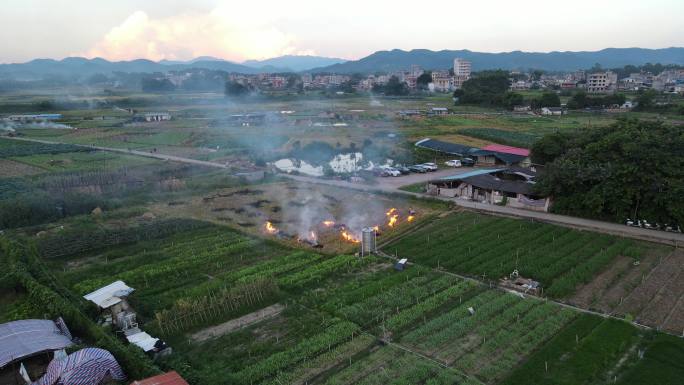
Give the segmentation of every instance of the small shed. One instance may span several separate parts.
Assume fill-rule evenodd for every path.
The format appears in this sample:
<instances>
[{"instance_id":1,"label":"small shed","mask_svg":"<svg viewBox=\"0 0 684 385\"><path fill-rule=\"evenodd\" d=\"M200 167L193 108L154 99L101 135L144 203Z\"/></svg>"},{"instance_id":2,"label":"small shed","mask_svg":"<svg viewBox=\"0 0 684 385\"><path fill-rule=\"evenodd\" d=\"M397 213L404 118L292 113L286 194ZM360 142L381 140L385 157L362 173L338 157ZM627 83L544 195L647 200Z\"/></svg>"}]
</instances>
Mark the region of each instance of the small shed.
<instances>
[{"instance_id":1,"label":"small shed","mask_svg":"<svg viewBox=\"0 0 684 385\"><path fill-rule=\"evenodd\" d=\"M135 314L126 301L126 297L132 293L134 289L128 286L121 280L112 283L85 295L84 298L96 304L101 309L109 313L110 319L106 318L107 322L111 322L122 329L126 329L138 326L135 322Z\"/></svg>"},{"instance_id":2,"label":"small shed","mask_svg":"<svg viewBox=\"0 0 684 385\"><path fill-rule=\"evenodd\" d=\"M396 262L394 266L395 270L399 271L403 271L407 265L409 259L403 258Z\"/></svg>"},{"instance_id":3,"label":"small shed","mask_svg":"<svg viewBox=\"0 0 684 385\"><path fill-rule=\"evenodd\" d=\"M123 281L119 280L85 295L84 298L94 303L102 309L106 309L120 303L126 297L134 291L134 289L128 286Z\"/></svg>"}]
</instances>

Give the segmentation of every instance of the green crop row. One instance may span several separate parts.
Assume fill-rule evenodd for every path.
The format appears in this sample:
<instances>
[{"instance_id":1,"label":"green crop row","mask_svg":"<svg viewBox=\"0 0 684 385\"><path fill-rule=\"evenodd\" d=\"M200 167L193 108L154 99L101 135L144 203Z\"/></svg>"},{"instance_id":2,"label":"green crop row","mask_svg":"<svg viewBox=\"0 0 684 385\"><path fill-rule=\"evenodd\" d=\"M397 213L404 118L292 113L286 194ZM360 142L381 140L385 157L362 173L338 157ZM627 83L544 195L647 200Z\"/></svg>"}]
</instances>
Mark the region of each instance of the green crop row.
<instances>
[{"instance_id":1,"label":"green crop row","mask_svg":"<svg viewBox=\"0 0 684 385\"><path fill-rule=\"evenodd\" d=\"M462 281L450 287L445 290L425 299L414 305L388 318L385 325L388 330L394 333L420 320L425 314L435 310L449 302L463 296L469 291L478 286L471 281Z\"/></svg>"},{"instance_id":2,"label":"green crop row","mask_svg":"<svg viewBox=\"0 0 684 385\"><path fill-rule=\"evenodd\" d=\"M541 282L545 296L562 297L572 294L577 286L587 282L614 260L619 255L628 255L637 259L645 249L639 242L602 234L578 231L546 224L529 222L521 220L494 218L472 213L459 213L439 220L387 246L388 251L397 250L398 255L410 258L418 262L464 274L495 280L507 276L514 270L518 270L521 275Z\"/></svg>"},{"instance_id":3,"label":"green crop row","mask_svg":"<svg viewBox=\"0 0 684 385\"><path fill-rule=\"evenodd\" d=\"M282 288L293 289L300 288L330 275L343 268L352 268L360 266L368 262L368 259L363 259L349 255L342 255L327 259L303 270L277 278L277 282Z\"/></svg>"},{"instance_id":4,"label":"green crop row","mask_svg":"<svg viewBox=\"0 0 684 385\"><path fill-rule=\"evenodd\" d=\"M347 362L351 357L372 346L375 342L375 337L363 334L322 353L311 360L305 361L287 371L281 372L270 381L266 381L263 385L275 385L301 383L305 383L309 380L323 371L329 369L334 366Z\"/></svg>"},{"instance_id":5,"label":"green crop row","mask_svg":"<svg viewBox=\"0 0 684 385\"><path fill-rule=\"evenodd\" d=\"M635 340L639 330L628 323L621 321L609 319L603 319L590 315L582 315L552 338L546 344L506 378L502 383L507 385L536 383L553 384L581 384L602 382L602 376L613 367L624 353Z\"/></svg>"},{"instance_id":6,"label":"green crop row","mask_svg":"<svg viewBox=\"0 0 684 385\"><path fill-rule=\"evenodd\" d=\"M276 375L290 366L316 356L318 353L344 342L352 339L354 333L358 333L359 327L351 322L346 321L342 321L329 327L321 333L301 341L296 345L288 350L276 353L261 361L245 368L234 375L237 382L243 384L251 384Z\"/></svg>"},{"instance_id":7,"label":"green crop row","mask_svg":"<svg viewBox=\"0 0 684 385\"><path fill-rule=\"evenodd\" d=\"M401 285L394 286L383 291L378 294L342 308L337 313L344 317L358 323L364 327L372 323L379 323L385 318L394 313L398 313L398 310L418 303L424 299L441 291L458 282L460 279L447 275L439 275L432 273L414 278Z\"/></svg>"},{"instance_id":8,"label":"green crop row","mask_svg":"<svg viewBox=\"0 0 684 385\"><path fill-rule=\"evenodd\" d=\"M426 360L406 351L390 346L386 346L375 351L360 361L354 361L348 366L335 373L326 380L325 385L342 385L355 384L359 385L398 384L454 385L456 384L467 385L481 384L476 379L469 379L452 369L441 367L433 362Z\"/></svg>"},{"instance_id":9,"label":"green crop row","mask_svg":"<svg viewBox=\"0 0 684 385\"><path fill-rule=\"evenodd\" d=\"M17 157L44 154L55 154L71 152L76 152L93 151L83 147L67 144L50 144L31 142L25 142L13 140L0 139L0 158Z\"/></svg>"},{"instance_id":10,"label":"green crop row","mask_svg":"<svg viewBox=\"0 0 684 385\"><path fill-rule=\"evenodd\" d=\"M482 139L502 144L513 146L529 148L538 138L537 136L517 131L513 131L491 128L466 128L458 131L457 133L476 138Z\"/></svg>"}]
</instances>

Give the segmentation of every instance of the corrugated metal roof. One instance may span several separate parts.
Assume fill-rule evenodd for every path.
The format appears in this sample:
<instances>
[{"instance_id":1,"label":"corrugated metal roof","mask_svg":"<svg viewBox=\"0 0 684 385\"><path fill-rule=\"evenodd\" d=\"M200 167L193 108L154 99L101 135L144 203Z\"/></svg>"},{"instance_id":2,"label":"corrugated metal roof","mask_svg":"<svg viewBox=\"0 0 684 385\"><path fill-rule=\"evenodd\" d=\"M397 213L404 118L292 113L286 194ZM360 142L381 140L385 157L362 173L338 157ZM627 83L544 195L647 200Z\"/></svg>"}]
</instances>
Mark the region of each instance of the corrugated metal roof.
<instances>
[{"instance_id":1,"label":"corrugated metal roof","mask_svg":"<svg viewBox=\"0 0 684 385\"><path fill-rule=\"evenodd\" d=\"M18 359L42 352L47 351L59 350L72 345L71 339L68 330L61 330L57 323L51 320L30 319L9 322L0 325L0 368Z\"/></svg>"},{"instance_id":2,"label":"corrugated metal roof","mask_svg":"<svg viewBox=\"0 0 684 385\"><path fill-rule=\"evenodd\" d=\"M521 181L514 181L497 178L493 175L479 175L470 177L463 180L463 182L479 188L499 191L524 194L532 194L532 183Z\"/></svg>"},{"instance_id":3,"label":"corrugated metal roof","mask_svg":"<svg viewBox=\"0 0 684 385\"><path fill-rule=\"evenodd\" d=\"M459 144L441 141L428 138L425 138L415 143L415 146L432 150L442 152L448 154L460 156L468 156L478 149L475 148Z\"/></svg>"},{"instance_id":4,"label":"corrugated metal roof","mask_svg":"<svg viewBox=\"0 0 684 385\"><path fill-rule=\"evenodd\" d=\"M483 156L493 156L506 164L511 165L523 161L527 156L518 155L487 150L477 150L471 154L476 157Z\"/></svg>"},{"instance_id":5,"label":"corrugated metal roof","mask_svg":"<svg viewBox=\"0 0 684 385\"><path fill-rule=\"evenodd\" d=\"M129 385L189 385L176 371L172 371L167 373L142 380L135 381Z\"/></svg>"},{"instance_id":6,"label":"corrugated metal roof","mask_svg":"<svg viewBox=\"0 0 684 385\"><path fill-rule=\"evenodd\" d=\"M128 286L122 281L119 280L114 282L95 291L85 295L84 298L91 301L103 309L107 308L121 302L121 297L127 296L135 290Z\"/></svg>"},{"instance_id":7,"label":"corrugated metal roof","mask_svg":"<svg viewBox=\"0 0 684 385\"><path fill-rule=\"evenodd\" d=\"M462 179L480 175L489 174L505 170L505 168L498 168L496 169L481 169L455 175L440 178L439 181L462 180Z\"/></svg>"},{"instance_id":8,"label":"corrugated metal roof","mask_svg":"<svg viewBox=\"0 0 684 385\"><path fill-rule=\"evenodd\" d=\"M513 154L515 155L526 156L526 157L530 155L530 149L509 146L497 144L491 144L481 148L483 150L494 151L502 153Z\"/></svg>"}]
</instances>

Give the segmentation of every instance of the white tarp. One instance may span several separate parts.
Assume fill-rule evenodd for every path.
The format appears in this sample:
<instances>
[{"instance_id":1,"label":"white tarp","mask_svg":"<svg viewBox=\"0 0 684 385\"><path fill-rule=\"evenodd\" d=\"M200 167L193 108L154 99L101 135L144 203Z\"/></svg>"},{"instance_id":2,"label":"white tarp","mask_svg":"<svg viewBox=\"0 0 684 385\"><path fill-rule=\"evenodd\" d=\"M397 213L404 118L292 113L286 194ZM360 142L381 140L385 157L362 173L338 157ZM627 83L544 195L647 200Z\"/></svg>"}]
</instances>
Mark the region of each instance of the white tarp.
<instances>
[{"instance_id":1,"label":"white tarp","mask_svg":"<svg viewBox=\"0 0 684 385\"><path fill-rule=\"evenodd\" d=\"M136 345L141 348L146 352L151 351L156 343L160 339L152 337L147 333L141 331L141 332L134 334L126 336L127 340L131 343Z\"/></svg>"},{"instance_id":2,"label":"white tarp","mask_svg":"<svg viewBox=\"0 0 684 385\"><path fill-rule=\"evenodd\" d=\"M122 298L127 296L135 290L128 286L122 281L119 280L112 283L99 289L84 296L85 299L91 301L103 309L108 308L120 302Z\"/></svg>"},{"instance_id":3,"label":"white tarp","mask_svg":"<svg viewBox=\"0 0 684 385\"><path fill-rule=\"evenodd\" d=\"M68 330L62 330L63 322L56 323L55 321L49 320L30 319L9 322L0 325L0 368L18 359L42 352L62 349L68 346L72 345L71 336Z\"/></svg>"}]
</instances>

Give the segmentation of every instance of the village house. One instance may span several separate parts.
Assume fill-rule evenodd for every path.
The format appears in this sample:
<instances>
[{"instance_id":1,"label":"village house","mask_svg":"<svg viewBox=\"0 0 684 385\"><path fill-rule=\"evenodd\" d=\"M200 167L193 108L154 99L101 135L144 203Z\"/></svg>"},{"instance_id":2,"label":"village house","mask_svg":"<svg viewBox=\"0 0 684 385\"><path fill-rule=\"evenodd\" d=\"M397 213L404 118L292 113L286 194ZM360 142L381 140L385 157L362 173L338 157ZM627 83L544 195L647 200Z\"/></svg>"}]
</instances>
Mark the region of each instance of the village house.
<instances>
[{"instance_id":1,"label":"village house","mask_svg":"<svg viewBox=\"0 0 684 385\"><path fill-rule=\"evenodd\" d=\"M534 180L537 172L528 168L512 167L506 168L494 168L482 169L429 181L427 188L428 193L441 196L451 197L483 203L547 212L551 203L549 198L536 195L533 190Z\"/></svg>"}]
</instances>

